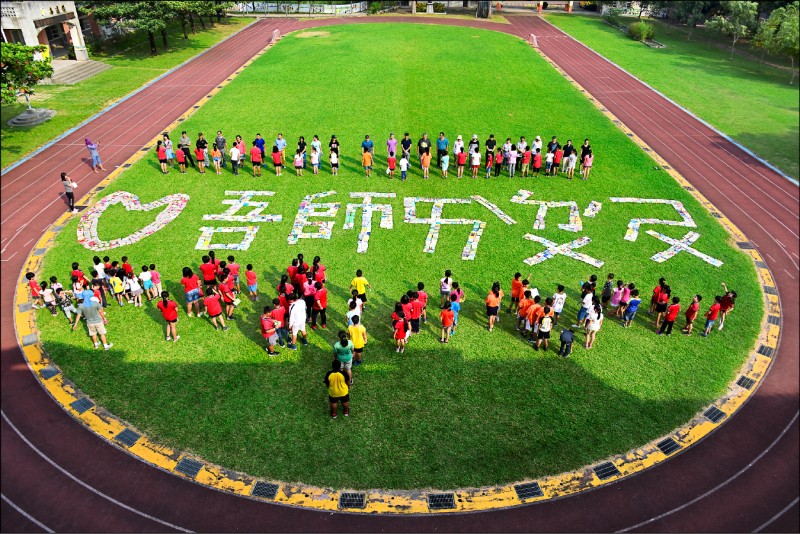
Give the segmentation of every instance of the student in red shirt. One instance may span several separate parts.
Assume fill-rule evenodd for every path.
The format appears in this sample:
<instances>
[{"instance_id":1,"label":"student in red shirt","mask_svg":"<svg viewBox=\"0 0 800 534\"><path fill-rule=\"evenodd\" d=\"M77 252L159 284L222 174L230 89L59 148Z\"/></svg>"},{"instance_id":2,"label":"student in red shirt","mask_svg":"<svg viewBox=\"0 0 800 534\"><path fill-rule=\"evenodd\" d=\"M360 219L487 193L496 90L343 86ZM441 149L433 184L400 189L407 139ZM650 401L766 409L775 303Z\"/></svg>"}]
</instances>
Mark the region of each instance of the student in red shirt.
<instances>
[{"instance_id":1,"label":"student in red shirt","mask_svg":"<svg viewBox=\"0 0 800 534\"><path fill-rule=\"evenodd\" d=\"M722 297L720 296L715 296L715 301L708 311L705 315L706 319L706 323L705 330L701 335L703 337L707 337L709 334L720 312L721 307Z\"/></svg>"},{"instance_id":2,"label":"student in red shirt","mask_svg":"<svg viewBox=\"0 0 800 534\"><path fill-rule=\"evenodd\" d=\"M542 160L541 149L537 148L536 153L533 157L533 176L538 177L540 170L542 166Z\"/></svg>"},{"instance_id":3,"label":"student in red shirt","mask_svg":"<svg viewBox=\"0 0 800 534\"><path fill-rule=\"evenodd\" d=\"M440 318L442 322L442 326L440 342L443 343L448 343L452 330L454 319L454 313L451 309L451 305L450 302L446 302L444 309L440 313Z\"/></svg>"},{"instance_id":4,"label":"student in red shirt","mask_svg":"<svg viewBox=\"0 0 800 534\"><path fill-rule=\"evenodd\" d=\"M725 291L725 295L722 296L720 311L721 315L718 330L722 330L728 313L729 312L734 309L735 304L735 300L737 296L736 292L728 289L725 283L723 281L722 286Z\"/></svg>"},{"instance_id":5,"label":"student in red shirt","mask_svg":"<svg viewBox=\"0 0 800 534\"><path fill-rule=\"evenodd\" d=\"M187 315L192 318L192 309L194 308L196 314L199 318L202 314L200 310L200 302L199 277L188 267L183 267L183 277L180 282L184 286L186 304L187 306Z\"/></svg>"},{"instance_id":6,"label":"student in red shirt","mask_svg":"<svg viewBox=\"0 0 800 534\"><path fill-rule=\"evenodd\" d=\"M202 256L202 263L199 267L202 274L204 285L207 287L212 286L216 286L217 282L216 277L216 266L211 261L210 256Z\"/></svg>"},{"instance_id":7,"label":"student in red shirt","mask_svg":"<svg viewBox=\"0 0 800 534\"><path fill-rule=\"evenodd\" d=\"M253 141L250 151L251 162L253 166L254 177L260 177L261 175L262 156L260 148L256 145L256 141Z\"/></svg>"},{"instance_id":8,"label":"student in red shirt","mask_svg":"<svg viewBox=\"0 0 800 534\"><path fill-rule=\"evenodd\" d=\"M394 174L396 167L396 163L397 161L394 152L390 152L388 157L387 159L389 174L389 178L392 179L394 178Z\"/></svg>"},{"instance_id":9,"label":"student in red shirt","mask_svg":"<svg viewBox=\"0 0 800 534\"><path fill-rule=\"evenodd\" d=\"M285 344L284 340L289 340L289 335L285 323L285 317L287 310L288 303L281 302L280 298L276 298L272 300L273 308L270 312L270 316L276 323L276 333L278 337L277 342L282 348Z\"/></svg>"},{"instance_id":10,"label":"student in red shirt","mask_svg":"<svg viewBox=\"0 0 800 534\"><path fill-rule=\"evenodd\" d=\"M254 301L258 301L257 288L258 288L257 281L257 276L253 269L252 264L247 264L246 267L245 277L250 299Z\"/></svg>"},{"instance_id":11,"label":"student in red shirt","mask_svg":"<svg viewBox=\"0 0 800 534\"><path fill-rule=\"evenodd\" d=\"M660 294L664 286L666 285L665 278L660 278L657 286L653 289L648 314L652 315L654 313L656 305L658 302Z\"/></svg>"},{"instance_id":12,"label":"student in red shirt","mask_svg":"<svg viewBox=\"0 0 800 534\"><path fill-rule=\"evenodd\" d=\"M206 290L206 296L204 299L204 305L208 313L215 330L220 330L217 321L218 318L224 332L230 328L225 324L225 320L222 316L222 307L220 301L220 296L213 287L208 287Z\"/></svg>"},{"instance_id":13,"label":"student in red shirt","mask_svg":"<svg viewBox=\"0 0 800 534\"><path fill-rule=\"evenodd\" d=\"M558 174L561 163L564 155L564 150L559 146L554 154L554 159L552 169L552 175L555 176Z\"/></svg>"},{"instance_id":14,"label":"student in red shirt","mask_svg":"<svg viewBox=\"0 0 800 534\"><path fill-rule=\"evenodd\" d=\"M76 276L83 286L89 286L89 281L85 276L82 270L79 269L79 263L73 261L72 265L72 269L71 276ZM131 266L131 273L133 272ZM126 269L126 273L128 272Z\"/></svg>"},{"instance_id":15,"label":"student in red shirt","mask_svg":"<svg viewBox=\"0 0 800 534\"><path fill-rule=\"evenodd\" d=\"M527 177L529 173L530 164L533 156L530 147L526 147L526 149L522 155L522 176Z\"/></svg>"},{"instance_id":16,"label":"student in red shirt","mask_svg":"<svg viewBox=\"0 0 800 534\"><path fill-rule=\"evenodd\" d=\"M427 310L428 294L424 291L424 287L425 287L423 282L418 282L417 289L418 297L423 306L422 310L422 314L421 316L423 323L427 323Z\"/></svg>"},{"instance_id":17,"label":"student in red shirt","mask_svg":"<svg viewBox=\"0 0 800 534\"><path fill-rule=\"evenodd\" d=\"M225 281L219 284L219 291L225 306L226 319L233 320L233 315L235 308L234 302L235 298L233 291L233 283L231 277L227 276Z\"/></svg>"},{"instance_id":18,"label":"student in red shirt","mask_svg":"<svg viewBox=\"0 0 800 534\"><path fill-rule=\"evenodd\" d=\"M277 330L281 323L275 320L272 316L272 310L270 306L264 306L263 313L260 317L260 329L262 336L266 339L267 343L266 350L269 356L277 356L279 353L273 349L278 342Z\"/></svg>"},{"instance_id":19,"label":"student in red shirt","mask_svg":"<svg viewBox=\"0 0 800 534\"><path fill-rule=\"evenodd\" d=\"M457 163L457 178L461 178L463 174L464 167L466 163L467 159L467 155L463 147L461 147L461 151L456 155Z\"/></svg>"},{"instance_id":20,"label":"student in red shirt","mask_svg":"<svg viewBox=\"0 0 800 534\"><path fill-rule=\"evenodd\" d=\"M321 320L321 327L326 330L327 326L327 314L326 316L328 294L327 290L322 283L318 281L313 283L315 291L313 295L313 302L311 314L311 325L312 329L316 329L317 316L320 316Z\"/></svg>"},{"instance_id":21,"label":"student in red shirt","mask_svg":"<svg viewBox=\"0 0 800 534\"><path fill-rule=\"evenodd\" d=\"M205 164L205 153L204 149L200 148L195 148L195 155L198 163L198 167L201 174L205 174L204 166Z\"/></svg>"},{"instance_id":22,"label":"student in red shirt","mask_svg":"<svg viewBox=\"0 0 800 534\"><path fill-rule=\"evenodd\" d=\"M685 335L691 335L692 330L694 321L698 314L699 310L699 303L702 299L702 296L698 294L694 296L692 302L685 312L686 324L683 330Z\"/></svg>"},{"instance_id":23,"label":"student in red shirt","mask_svg":"<svg viewBox=\"0 0 800 534\"><path fill-rule=\"evenodd\" d=\"M680 311L681 307L679 303L681 299L677 296L672 298L672 304L667 309L665 318L657 334L661 337L665 332L667 336L671 335L674 323Z\"/></svg>"},{"instance_id":24,"label":"student in red shirt","mask_svg":"<svg viewBox=\"0 0 800 534\"><path fill-rule=\"evenodd\" d=\"M276 286L277 293L280 295L286 294L290 294L295 292L295 288L289 281L289 275L281 275L281 281L278 286Z\"/></svg>"},{"instance_id":25,"label":"student in red shirt","mask_svg":"<svg viewBox=\"0 0 800 534\"><path fill-rule=\"evenodd\" d=\"M282 159L281 152L275 144L272 149L271 155L275 168L276 176L282 176Z\"/></svg>"},{"instance_id":26,"label":"student in red shirt","mask_svg":"<svg viewBox=\"0 0 800 534\"><path fill-rule=\"evenodd\" d=\"M656 303L655 310L656 313L655 328L659 328L661 321L663 316L667 311L669 300L671 296L671 287L665 284L661 289Z\"/></svg>"},{"instance_id":27,"label":"student in red shirt","mask_svg":"<svg viewBox=\"0 0 800 534\"><path fill-rule=\"evenodd\" d=\"M178 306L177 302L168 299L169 295L168 291L162 291L161 296L162 300L158 302L157 307L161 312L166 322L166 341L172 340L176 341L181 338L177 333L176 328L176 324L178 320Z\"/></svg>"},{"instance_id":28,"label":"student in red shirt","mask_svg":"<svg viewBox=\"0 0 800 534\"><path fill-rule=\"evenodd\" d=\"M230 274L233 280L234 285L236 292L240 292L239 273L240 275L240 265L234 261L235 259L233 255L227 257L227 266L230 271Z\"/></svg>"},{"instance_id":29,"label":"student in red shirt","mask_svg":"<svg viewBox=\"0 0 800 534\"><path fill-rule=\"evenodd\" d=\"M420 300L420 296L418 291L412 292L410 321L412 334L418 334L420 331L420 319L423 313L425 304Z\"/></svg>"},{"instance_id":30,"label":"student in red shirt","mask_svg":"<svg viewBox=\"0 0 800 534\"><path fill-rule=\"evenodd\" d=\"M175 156L178 163L181 174L186 174L186 155L182 149L178 149L175 153Z\"/></svg>"},{"instance_id":31,"label":"student in red shirt","mask_svg":"<svg viewBox=\"0 0 800 534\"><path fill-rule=\"evenodd\" d=\"M162 170L162 174L168 174L167 169L167 155L166 148L161 140L158 140L156 150L157 156L160 166Z\"/></svg>"},{"instance_id":32,"label":"student in red shirt","mask_svg":"<svg viewBox=\"0 0 800 534\"><path fill-rule=\"evenodd\" d=\"M406 318L402 311L395 311L396 319L393 319L394 338L397 346L396 352L401 353L405 352L406 339L409 326Z\"/></svg>"},{"instance_id":33,"label":"student in red shirt","mask_svg":"<svg viewBox=\"0 0 800 534\"><path fill-rule=\"evenodd\" d=\"M31 297L33 301L32 307L35 309L38 309L44 306L42 295L42 290L39 284L35 279L35 274L31 272L26 273L26 277L30 289Z\"/></svg>"}]
</instances>

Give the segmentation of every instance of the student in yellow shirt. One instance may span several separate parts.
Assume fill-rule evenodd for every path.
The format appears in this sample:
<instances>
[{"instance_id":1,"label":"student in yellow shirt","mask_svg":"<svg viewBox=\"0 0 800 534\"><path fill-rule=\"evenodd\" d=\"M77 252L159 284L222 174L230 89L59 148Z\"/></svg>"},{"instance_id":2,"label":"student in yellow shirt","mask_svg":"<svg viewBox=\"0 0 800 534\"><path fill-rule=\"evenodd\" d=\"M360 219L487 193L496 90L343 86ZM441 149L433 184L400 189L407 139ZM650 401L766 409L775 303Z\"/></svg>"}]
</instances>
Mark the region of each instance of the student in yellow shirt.
<instances>
[{"instance_id":1,"label":"student in yellow shirt","mask_svg":"<svg viewBox=\"0 0 800 534\"><path fill-rule=\"evenodd\" d=\"M328 389L330 406L330 413L332 418L336 420L338 413L338 402L342 403L345 417L349 416L349 390L347 384L347 379L345 375L341 370L341 362L335 359L332 363L332 370L327 373L324 380L325 385Z\"/></svg>"},{"instance_id":2,"label":"student in yellow shirt","mask_svg":"<svg viewBox=\"0 0 800 534\"><path fill-rule=\"evenodd\" d=\"M348 327L348 332L353 345L354 365L356 366L361 365L364 346L367 342L367 335L365 327L360 322L360 317L357 315L353 315L352 320L353 324Z\"/></svg>"},{"instance_id":3,"label":"student in yellow shirt","mask_svg":"<svg viewBox=\"0 0 800 534\"><path fill-rule=\"evenodd\" d=\"M359 268L356 272L356 277L351 281L350 288L351 292L354 289L358 291L357 298L361 300L363 304L362 309L366 309L367 296L366 295L366 289L368 288L372 289L371 285L363 275L363 271Z\"/></svg>"}]
</instances>

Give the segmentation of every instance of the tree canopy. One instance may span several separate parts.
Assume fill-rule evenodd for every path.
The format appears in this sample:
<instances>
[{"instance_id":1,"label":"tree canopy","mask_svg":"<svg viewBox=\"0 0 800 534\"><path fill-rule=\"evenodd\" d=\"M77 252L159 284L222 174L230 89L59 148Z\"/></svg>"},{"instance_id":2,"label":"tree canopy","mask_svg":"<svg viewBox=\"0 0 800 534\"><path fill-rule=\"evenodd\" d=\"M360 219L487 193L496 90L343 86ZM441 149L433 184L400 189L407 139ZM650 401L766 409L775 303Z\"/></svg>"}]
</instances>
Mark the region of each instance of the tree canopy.
<instances>
[{"instance_id":1,"label":"tree canopy","mask_svg":"<svg viewBox=\"0 0 800 534\"><path fill-rule=\"evenodd\" d=\"M19 94L33 94L35 85L43 79L52 76L53 70L49 56L40 55L48 49L45 45L27 46L22 44L2 42L0 66L2 90L1 100L3 104L10 104L15 103ZM34 57L38 51L41 59Z\"/></svg>"},{"instance_id":2,"label":"tree canopy","mask_svg":"<svg viewBox=\"0 0 800 534\"><path fill-rule=\"evenodd\" d=\"M755 29L758 12L758 2L739 0L720 2L722 9L722 13L715 16L710 20L706 21L705 25L707 29L728 35L732 38L731 55L732 59L734 50L737 41L742 37L749 35Z\"/></svg>"},{"instance_id":3,"label":"tree canopy","mask_svg":"<svg viewBox=\"0 0 800 534\"><path fill-rule=\"evenodd\" d=\"M800 3L796 0L792 4L774 9L769 18L760 25L755 38L755 44L765 49L772 55L790 57L792 64L792 70L790 84L793 84L794 76L794 66L800 54Z\"/></svg>"}]
</instances>

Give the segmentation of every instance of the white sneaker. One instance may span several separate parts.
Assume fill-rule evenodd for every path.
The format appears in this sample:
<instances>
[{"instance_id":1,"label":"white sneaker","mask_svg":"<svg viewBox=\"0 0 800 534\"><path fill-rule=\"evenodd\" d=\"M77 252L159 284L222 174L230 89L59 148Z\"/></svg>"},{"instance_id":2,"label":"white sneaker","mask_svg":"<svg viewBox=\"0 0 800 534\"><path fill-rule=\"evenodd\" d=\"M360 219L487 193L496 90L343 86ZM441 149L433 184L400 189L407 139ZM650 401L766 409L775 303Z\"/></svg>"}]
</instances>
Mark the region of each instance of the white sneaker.
<instances>
[{"instance_id":1,"label":"white sneaker","mask_svg":"<svg viewBox=\"0 0 800 534\"><path fill-rule=\"evenodd\" d=\"M171 341L172 338L170 336L166 336L166 341Z\"/></svg>"},{"instance_id":2,"label":"white sneaker","mask_svg":"<svg viewBox=\"0 0 800 534\"><path fill-rule=\"evenodd\" d=\"M722 330L724 325L724 323L720 323L718 327L718 330Z\"/></svg>"},{"instance_id":3,"label":"white sneaker","mask_svg":"<svg viewBox=\"0 0 800 534\"><path fill-rule=\"evenodd\" d=\"M70 212L74 213L78 213L78 210L76 209L74 209Z\"/></svg>"},{"instance_id":4,"label":"white sneaker","mask_svg":"<svg viewBox=\"0 0 800 534\"><path fill-rule=\"evenodd\" d=\"M113 345L113 343L108 343L110 344L104 344L104 350L109 350Z\"/></svg>"},{"instance_id":5,"label":"white sneaker","mask_svg":"<svg viewBox=\"0 0 800 534\"><path fill-rule=\"evenodd\" d=\"M100 344L100 342L95 342L94 345L94 349L99 348Z\"/></svg>"},{"instance_id":6,"label":"white sneaker","mask_svg":"<svg viewBox=\"0 0 800 534\"><path fill-rule=\"evenodd\" d=\"M175 343L176 342L180 339L180 337L178 334L174 339Z\"/></svg>"}]
</instances>

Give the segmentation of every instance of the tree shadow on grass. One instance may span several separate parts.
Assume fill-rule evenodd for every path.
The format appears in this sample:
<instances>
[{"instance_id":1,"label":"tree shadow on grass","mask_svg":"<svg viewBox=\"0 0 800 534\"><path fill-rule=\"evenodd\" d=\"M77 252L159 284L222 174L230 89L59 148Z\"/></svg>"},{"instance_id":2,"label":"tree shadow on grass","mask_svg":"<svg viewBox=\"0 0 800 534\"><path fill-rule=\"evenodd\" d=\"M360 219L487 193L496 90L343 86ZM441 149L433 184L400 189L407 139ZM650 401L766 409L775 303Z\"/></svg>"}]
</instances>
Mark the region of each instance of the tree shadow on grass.
<instances>
[{"instance_id":1,"label":"tree shadow on grass","mask_svg":"<svg viewBox=\"0 0 800 534\"><path fill-rule=\"evenodd\" d=\"M337 487L368 488L429 487L445 489L512 482L578 468L647 443L685 422L712 400L695 397L646 399L627 393L586 370L587 359L612 355L578 350L568 359L559 358L555 351L515 353L504 359L477 354L466 359L456 337L447 345L425 347L413 340L405 354L397 354L387 340L370 341L365 352L365 365L353 370L357 382L351 394L351 418L333 427L326 413L328 395L321 381L330 364L330 356L317 347L302 347L293 366L265 363L188 363L169 360L169 355L147 362L130 360L124 347L115 346L101 357L89 347L47 343L47 350L66 375L91 398L159 442L200 455L206 460L253 475ZM342 450L359 450L360 461L371 469L355 470L345 462L325 462L332 443Z\"/></svg>"}]
</instances>

